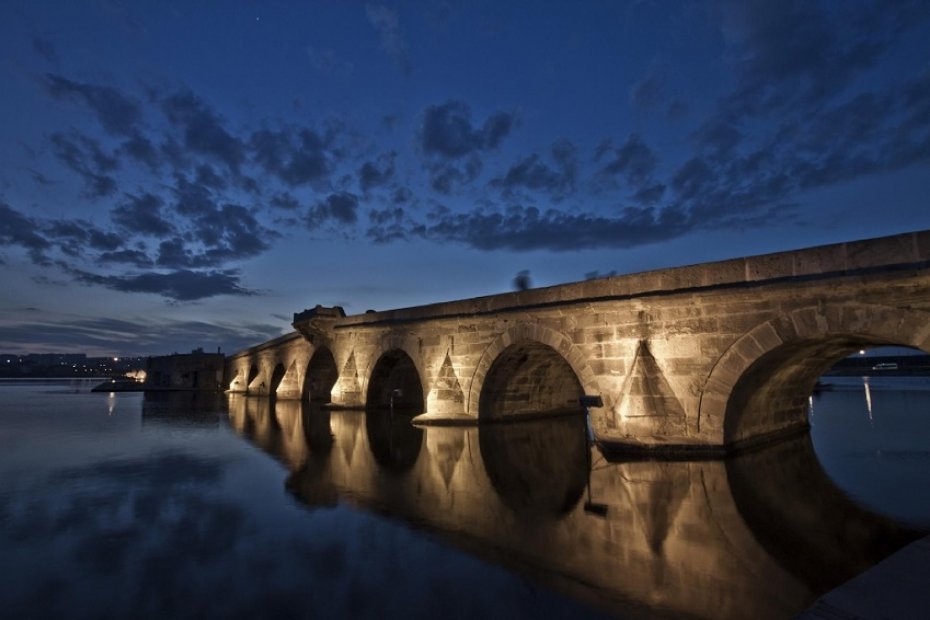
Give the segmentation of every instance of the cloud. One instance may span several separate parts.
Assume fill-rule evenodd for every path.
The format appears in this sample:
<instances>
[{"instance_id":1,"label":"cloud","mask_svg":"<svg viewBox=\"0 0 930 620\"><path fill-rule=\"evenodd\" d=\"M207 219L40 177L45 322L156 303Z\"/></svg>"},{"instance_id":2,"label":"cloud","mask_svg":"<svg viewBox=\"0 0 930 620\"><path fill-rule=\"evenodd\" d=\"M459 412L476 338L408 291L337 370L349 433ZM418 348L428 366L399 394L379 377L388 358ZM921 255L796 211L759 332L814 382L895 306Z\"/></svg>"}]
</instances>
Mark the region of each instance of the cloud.
<instances>
[{"instance_id":1,"label":"cloud","mask_svg":"<svg viewBox=\"0 0 930 620\"><path fill-rule=\"evenodd\" d=\"M334 75L344 77L351 75L354 71L354 67L353 63L340 57L332 50L319 50L311 47L307 47L307 54L311 64L319 73L326 75Z\"/></svg>"},{"instance_id":2,"label":"cloud","mask_svg":"<svg viewBox=\"0 0 930 620\"><path fill-rule=\"evenodd\" d=\"M265 129L253 133L249 141L249 147L253 154L254 160L267 172L274 175L292 187L324 180L330 172L331 164L327 141L316 132L307 128L294 131L286 129L275 131Z\"/></svg>"},{"instance_id":3,"label":"cloud","mask_svg":"<svg viewBox=\"0 0 930 620\"><path fill-rule=\"evenodd\" d=\"M639 135L634 133L629 135L624 144L619 147L615 147L608 141L603 143L598 147L595 159L600 160L606 157L607 161L600 170L599 174L603 179L622 175L630 187L638 190L651 183L658 161L656 154L642 139Z\"/></svg>"},{"instance_id":4,"label":"cloud","mask_svg":"<svg viewBox=\"0 0 930 620\"><path fill-rule=\"evenodd\" d=\"M54 63L58 62L58 56L54 45L48 40L38 36L33 36L31 41L33 50L49 62Z\"/></svg>"},{"instance_id":5,"label":"cloud","mask_svg":"<svg viewBox=\"0 0 930 620\"><path fill-rule=\"evenodd\" d=\"M490 149L494 149L498 147L505 137L506 138L514 127L515 123L515 117L509 113L499 112L489 117L485 122L482 128L482 135L484 142L484 147Z\"/></svg>"},{"instance_id":6,"label":"cloud","mask_svg":"<svg viewBox=\"0 0 930 620\"><path fill-rule=\"evenodd\" d=\"M117 190L116 180L109 174L118 168L119 164L116 158L105 153L97 141L85 135L74 133L69 136L56 132L51 135L49 139L55 151L56 157L69 168L80 176L84 183L86 196L90 198L101 198L114 194Z\"/></svg>"},{"instance_id":7,"label":"cloud","mask_svg":"<svg viewBox=\"0 0 930 620\"><path fill-rule=\"evenodd\" d=\"M145 252L135 249L120 249L122 250L109 251L103 252L96 257L96 262L100 264L127 264L139 268L150 268L154 266L152 259Z\"/></svg>"},{"instance_id":8,"label":"cloud","mask_svg":"<svg viewBox=\"0 0 930 620\"><path fill-rule=\"evenodd\" d=\"M822 5L802 0L780 2L728 0L722 4L723 24L739 84L726 101L727 110L736 114L756 114L793 103L812 103L833 99L847 87L855 77L873 66L878 59L905 30L928 17L930 9L925 2L872 3L853 3L827 15Z\"/></svg>"},{"instance_id":9,"label":"cloud","mask_svg":"<svg viewBox=\"0 0 930 620\"><path fill-rule=\"evenodd\" d=\"M768 139L738 142L726 129L712 139L702 139L703 151L684 162L673 174L669 183L674 203L696 216L731 222L744 222L754 210L768 212L799 191L828 186L873 174L892 171L930 161L930 122L930 102L914 94L930 91L929 73L881 93L862 92L847 100L814 108L807 107L774 126Z\"/></svg>"},{"instance_id":10,"label":"cloud","mask_svg":"<svg viewBox=\"0 0 930 620\"><path fill-rule=\"evenodd\" d=\"M298 209L300 205L297 199L291 194L287 192L281 192L272 197L269 204L273 207L280 209L292 211Z\"/></svg>"},{"instance_id":11,"label":"cloud","mask_svg":"<svg viewBox=\"0 0 930 620\"><path fill-rule=\"evenodd\" d=\"M195 232L197 239L208 248L204 254L207 266L219 266L229 261L237 261L256 256L270 248L273 241L280 237L279 233L262 225L248 209L239 205L226 204L212 213L198 218L195 222Z\"/></svg>"},{"instance_id":12,"label":"cloud","mask_svg":"<svg viewBox=\"0 0 930 620\"><path fill-rule=\"evenodd\" d=\"M0 202L0 244L7 246L18 246L27 250L30 260L35 264L42 266L51 266L53 262L50 257L56 250L69 257L69 261L89 259L101 262L128 262L140 265L151 264L143 252L124 248L125 238L111 231L101 229L90 222L78 219L64 219L36 220L28 218L5 203Z\"/></svg>"},{"instance_id":13,"label":"cloud","mask_svg":"<svg viewBox=\"0 0 930 620\"><path fill-rule=\"evenodd\" d=\"M448 211L435 213L432 222L418 231L421 237L440 242L458 242L480 250L507 249L521 251L544 249L556 251L571 251L607 247L620 248L648 244L677 237L693 229L695 225L687 215L670 209L656 210L649 208L623 208L617 215L575 214L554 210L543 212L531 207L513 207L501 212L488 212L456 213Z\"/></svg>"},{"instance_id":14,"label":"cloud","mask_svg":"<svg viewBox=\"0 0 930 620\"><path fill-rule=\"evenodd\" d=\"M157 294L170 300L181 302L199 300L222 295L245 296L257 295L257 291L246 289L240 285L240 273L236 270L195 271L186 269L180 269L168 272L156 272L152 271L126 275L102 275L71 268L65 269L80 282L84 284L101 286L121 292Z\"/></svg>"},{"instance_id":15,"label":"cloud","mask_svg":"<svg viewBox=\"0 0 930 620\"><path fill-rule=\"evenodd\" d=\"M413 197L412 191L407 187L396 187L391 195L391 201L395 204L404 204L412 201Z\"/></svg>"},{"instance_id":16,"label":"cloud","mask_svg":"<svg viewBox=\"0 0 930 620\"><path fill-rule=\"evenodd\" d=\"M207 350L215 350L218 345L229 353L281 335L282 329L289 321L276 325L252 323L232 323L221 321L190 321L166 319L156 315L132 318L122 317L85 317L77 315L61 315L30 309L24 312L7 313L0 325L0 347L4 350L20 350L77 351L105 355L158 355L178 351L187 351L202 345Z\"/></svg>"},{"instance_id":17,"label":"cloud","mask_svg":"<svg viewBox=\"0 0 930 620\"><path fill-rule=\"evenodd\" d=\"M463 101L450 100L443 104L427 107L423 114L419 140L424 153L431 156L449 159L459 158L483 150L497 148L514 127L516 118L511 114L500 112L488 118L481 127L473 126L470 107Z\"/></svg>"},{"instance_id":18,"label":"cloud","mask_svg":"<svg viewBox=\"0 0 930 620\"><path fill-rule=\"evenodd\" d=\"M129 196L128 201L116 207L111 210L111 217L114 222L128 233L146 235L157 237L164 237L173 233L175 229L174 225L163 215L164 200L160 197L150 193L145 193L139 196Z\"/></svg>"},{"instance_id":19,"label":"cloud","mask_svg":"<svg viewBox=\"0 0 930 620\"><path fill-rule=\"evenodd\" d=\"M232 171L237 172L245 159L245 146L224 127L222 118L197 96L190 92L174 94L162 101L162 110L168 120L177 128L183 132L185 146L192 152L210 157L224 164Z\"/></svg>"},{"instance_id":20,"label":"cloud","mask_svg":"<svg viewBox=\"0 0 930 620\"><path fill-rule=\"evenodd\" d=\"M196 173L195 182L214 190L221 190L226 188L228 184L226 178L216 172L213 166L206 164L202 164L196 167Z\"/></svg>"},{"instance_id":21,"label":"cloud","mask_svg":"<svg viewBox=\"0 0 930 620\"><path fill-rule=\"evenodd\" d=\"M743 132L731 121L723 119L717 119L706 124L695 133L699 148L717 158L730 156L744 139Z\"/></svg>"},{"instance_id":22,"label":"cloud","mask_svg":"<svg viewBox=\"0 0 930 620\"><path fill-rule=\"evenodd\" d=\"M456 188L474 181L480 173L483 166L480 158L476 155L472 155L462 162L437 162L429 166L430 174L430 186L436 191L445 195L450 195Z\"/></svg>"},{"instance_id":23,"label":"cloud","mask_svg":"<svg viewBox=\"0 0 930 620\"><path fill-rule=\"evenodd\" d=\"M37 186L49 187L57 183L51 179L44 174L36 170L29 169L30 175Z\"/></svg>"},{"instance_id":24,"label":"cloud","mask_svg":"<svg viewBox=\"0 0 930 620\"><path fill-rule=\"evenodd\" d=\"M568 141L560 140L551 147L550 154L555 166L550 166L537 154L530 155L510 167L505 174L492 180L491 185L499 188L508 196L521 189L535 191L543 191L558 199L574 191L578 172L577 149Z\"/></svg>"},{"instance_id":25,"label":"cloud","mask_svg":"<svg viewBox=\"0 0 930 620\"><path fill-rule=\"evenodd\" d=\"M442 104L430 106L424 111L418 136L419 146L427 159L425 166L429 173L430 187L438 193L449 195L458 188L475 180L483 169L483 163L479 156L481 152L497 148L512 130L516 123L515 116L501 112L488 117L481 125L473 125L470 107L463 101L450 100Z\"/></svg>"},{"instance_id":26,"label":"cloud","mask_svg":"<svg viewBox=\"0 0 930 620\"><path fill-rule=\"evenodd\" d=\"M681 99L675 97L668 105L666 109L666 117L670 120L678 120L685 116L688 112L688 105Z\"/></svg>"},{"instance_id":27,"label":"cloud","mask_svg":"<svg viewBox=\"0 0 930 620\"><path fill-rule=\"evenodd\" d=\"M174 206L176 212L186 219L175 223L173 230L182 230L184 234L161 242L157 262L160 266L172 268L189 268L220 267L230 261L238 261L253 257L269 249L272 242L281 235L262 224L249 209L239 205L230 204L218 205L210 191L202 186L180 178L175 187L177 200Z\"/></svg>"},{"instance_id":28,"label":"cloud","mask_svg":"<svg viewBox=\"0 0 930 620\"><path fill-rule=\"evenodd\" d=\"M32 219L27 217L4 202L0 201L0 244L7 246L18 246L27 250L33 261L37 264L47 264L45 253L51 246L50 242L40 234L39 225Z\"/></svg>"},{"instance_id":29,"label":"cloud","mask_svg":"<svg viewBox=\"0 0 930 620\"><path fill-rule=\"evenodd\" d=\"M633 201L641 205L652 206L662 199L668 186L663 183L658 182L650 185L644 185L632 195Z\"/></svg>"},{"instance_id":30,"label":"cloud","mask_svg":"<svg viewBox=\"0 0 930 620\"><path fill-rule=\"evenodd\" d=\"M411 75L411 65L404 36L400 26L399 19L396 11L380 4L373 4L367 3L365 7L366 15L369 22L379 34L382 48L391 58L404 75Z\"/></svg>"},{"instance_id":31,"label":"cloud","mask_svg":"<svg viewBox=\"0 0 930 620\"><path fill-rule=\"evenodd\" d=\"M634 109L647 111L654 109L663 103L666 98L665 89L661 80L654 72L651 72L642 79L631 86L628 97L630 106Z\"/></svg>"},{"instance_id":32,"label":"cloud","mask_svg":"<svg viewBox=\"0 0 930 620\"><path fill-rule=\"evenodd\" d=\"M364 193L375 187L384 185L391 181L395 173L395 162L397 154L394 150L381 155L374 161L368 161L363 164L359 171L359 185Z\"/></svg>"},{"instance_id":33,"label":"cloud","mask_svg":"<svg viewBox=\"0 0 930 620\"><path fill-rule=\"evenodd\" d=\"M216 212L219 208L214 199L213 192L207 187L180 176L176 178L176 183L172 189L176 198L173 209L179 214L191 218L206 216Z\"/></svg>"},{"instance_id":34,"label":"cloud","mask_svg":"<svg viewBox=\"0 0 930 620\"><path fill-rule=\"evenodd\" d=\"M424 236L425 228L416 226L406 215L405 210L400 207L384 208L369 211L370 226L366 232L366 236L377 243L384 244L407 239L412 235Z\"/></svg>"},{"instance_id":35,"label":"cloud","mask_svg":"<svg viewBox=\"0 0 930 620\"><path fill-rule=\"evenodd\" d=\"M157 171L161 165L161 154L149 139L136 132L121 144L119 152L128 156L140 163L144 164L154 171Z\"/></svg>"},{"instance_id":36,"label":"cloud","mask_svg":"<svg viewBox=\"0 0 930 620\"><path fill-rule=\"evenodd\" d=\"M330 222L346 225L356 224L357 219L358 197L350 192L338 192L329 195L326 199L316 204L308 213L306 223L308 228L315 230L325 223Z\"/></svg>"},{"instance_id":37,"label":"cloud","mask_svg":"<svg viewBox=\"0 0 930 620\"><path fill-rule=\"evenodd\" d=\"M141 109L136 101L124 95L114 88L78 82L50 73L45 76L46 91L54 98L79 102L89 107L107 132L115 136L130 136L136 133L136 127L141 118Z\"/></svg>"},{"instance_id":38,"label":"cloud","mask_svg":"<svg viewBox=\"0 0 930 620\"><path fill-rule=\"evenodd\" d=\"M101 230L89 222L81 220L51 220L43 224L42 229L47 238L57 243L60 250L71 256L82 256L90 250L105 251L113 251L121 247L123 242L122 237L111 232Z\"/></svg>"}]
</instances>

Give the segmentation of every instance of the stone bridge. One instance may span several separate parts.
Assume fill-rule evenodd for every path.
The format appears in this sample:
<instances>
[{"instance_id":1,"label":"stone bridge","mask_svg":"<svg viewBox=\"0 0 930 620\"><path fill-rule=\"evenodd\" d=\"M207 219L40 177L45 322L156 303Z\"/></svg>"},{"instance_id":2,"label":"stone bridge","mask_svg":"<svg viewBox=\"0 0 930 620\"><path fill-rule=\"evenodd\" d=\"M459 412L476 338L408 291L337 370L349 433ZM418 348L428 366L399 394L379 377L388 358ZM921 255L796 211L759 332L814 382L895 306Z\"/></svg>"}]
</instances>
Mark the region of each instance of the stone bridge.
<instances>
[{"instance_id":1,"label":"stone bridge","mask_svg":"<svg viewBox=\"0 0 930 620\"><path fill-rule=\"evenodd\" d=\"M807 400L818 377L838 360L863 348L897 344L930 352L930 230L894 236L696 265L403 309L345 316L341 308L314 308L294 315L295 332L233 355L226 361L230 391L344 406L391 407L418 414L415 423L464 424L504 421L578 411L580 395L599 395L604 405L590 410L592 431L602 447L632 449L701 449L719 453L807 429Z\"/></svg>"}]
</instances>

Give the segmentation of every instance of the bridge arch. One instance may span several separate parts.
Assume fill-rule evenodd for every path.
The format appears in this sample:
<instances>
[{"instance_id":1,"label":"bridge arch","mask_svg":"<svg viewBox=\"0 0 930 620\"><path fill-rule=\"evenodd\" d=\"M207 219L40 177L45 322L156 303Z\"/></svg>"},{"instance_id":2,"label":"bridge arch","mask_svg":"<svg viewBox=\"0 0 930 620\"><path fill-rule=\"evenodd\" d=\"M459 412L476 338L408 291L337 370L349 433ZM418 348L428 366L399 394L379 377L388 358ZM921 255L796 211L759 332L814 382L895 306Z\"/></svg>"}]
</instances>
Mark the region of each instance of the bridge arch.
<instances>
[{"instance_id":1,"label":"bridge arch","mask_svg":"<svg viewBox=\"0 0 930 620\"><path fill-rule=\"evenodd\" d=\"M247 393L251 392L252 387L252 383L259 377L260 371L258 362L253 359L250 361L249 368L246 382L245 384Z\"/></svg>"},{"instance_id":2,"label":"bridge arch","mask_svg":"<svg viewBox=\"0 0 930 620\"><path fill-rule=\"evenodd\" d=\"M281 384L286 374L287 370L282 362L278 362L273 368L269 382L268 391L269 397L273 399L277 397L277 391Z\"/></svg>"},{"instance_id":3,"label":"bridge arch","mask_svg":"<svg viewBox=\"0 0 930 620\"><path fill-rule=\"evenodd\" d=\"M422 376L413 359L407 352L399 348L393 348L383 352L379 357L368 374L366 394L366 406L372 408L384 408L392 404L397 409L411 411L418 414L424 412L426 399L423 386Z\"/></svg>"},{"instance_id":4,"label":"bridge arch","mask_svg":"<svg viewBox=\"0 0 930 620\"><path fill-rule=\"evenodd\" d=\"M339 376L339 371L332 351L328 347L322 346L314 351L307 364L302 390L302 400L317 404L330 403L332 390Z\"/></svg>"},{"instance_id":5,"label":"bridge arch","mask_svg":"<svg viewBox=\"0 0 930 620\"><path fill-rule=\"evenodd\" d=\"M465 411L480 419L482 394L489 376L505 369L507 361L518 362L524 354L535 353L537 360L544 359L552 360L549 352L555 355L572 373L581 393L597 394L600 390L596 382L595 374L588 364L584 355L568 336L557 331L537 324L521 323L510 328L501 334L487 346L477 364L470 383ZM608 399L605 393L605 405Z\"/></svg>"},{"instance_id":6,"label":"bridge arch","mask_svg":"<svg viewBox=\"0 0 930 620\"><path fill-rule=\"evenodd\" d=\"M719 444L733 445L807 426L807 400L818 378L836 362L861 348L880 346L908 346L930 352L930 312L867 304L812 305L794 310L758 325L733 343L715 364L704 384L699 405L698 433Z\"/></svg>"}]
</instances>

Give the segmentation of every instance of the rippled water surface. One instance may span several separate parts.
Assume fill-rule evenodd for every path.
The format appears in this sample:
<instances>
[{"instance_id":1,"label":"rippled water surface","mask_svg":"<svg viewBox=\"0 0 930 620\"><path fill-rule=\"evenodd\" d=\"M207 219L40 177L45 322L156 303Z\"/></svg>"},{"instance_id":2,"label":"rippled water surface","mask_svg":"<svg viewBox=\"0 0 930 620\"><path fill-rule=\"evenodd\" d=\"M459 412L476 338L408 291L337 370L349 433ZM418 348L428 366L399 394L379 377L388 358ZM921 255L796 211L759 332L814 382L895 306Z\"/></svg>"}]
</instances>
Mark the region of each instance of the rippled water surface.
<instances>
[{"instance_id":1,"label":"rippled water surface","mask_svg":"<svg viewBox=\"0 0 930 620\"><path fill-rule=\"evenodd\" d=\"M930 507L917 489L927 489L930 391L925 384L870 386L868 406L862 378L812 397L813 435L725 461L609 462L586 444L583 420L577 417L476 428L414 428L405 417L384 412L334 411L244 397L89 393L89 382L0 382L0 615L19 618L192 617L630 617L791 617L826 590L855 575L920 534L930 522Z\"/></svg>"}]
</instances>

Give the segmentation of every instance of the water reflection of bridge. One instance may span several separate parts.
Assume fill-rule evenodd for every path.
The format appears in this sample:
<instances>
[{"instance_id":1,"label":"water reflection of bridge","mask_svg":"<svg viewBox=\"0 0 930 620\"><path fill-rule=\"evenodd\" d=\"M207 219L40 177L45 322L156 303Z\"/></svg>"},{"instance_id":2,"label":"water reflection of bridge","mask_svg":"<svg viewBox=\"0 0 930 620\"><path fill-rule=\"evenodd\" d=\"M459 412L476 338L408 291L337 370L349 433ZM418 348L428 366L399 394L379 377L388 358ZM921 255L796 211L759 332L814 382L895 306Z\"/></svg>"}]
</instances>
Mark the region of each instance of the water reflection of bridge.
<instances>
[{"instance_id":1,"label":"water reflection of bridge","mask_svg":"<svg viewBox=\"0 0 930 620\"><path fill-rule=\"evenodd\" d=\"M824 591L852 577L916 536L858 507L833 486L816 461L808 436L726 460L606 462L595 452L593 466L581 419L574 417L467 428L410 426L408 418L384 411L368 413L312 408L298 400L269 403L267 399L230 395L230 418L237 431L288 466L287 490L311 507L346 502L415 524L476 555L529 574L555 588L624 615L666 614L706 617L786 617L798 612Z\"/></svg>"}]
</instances>

